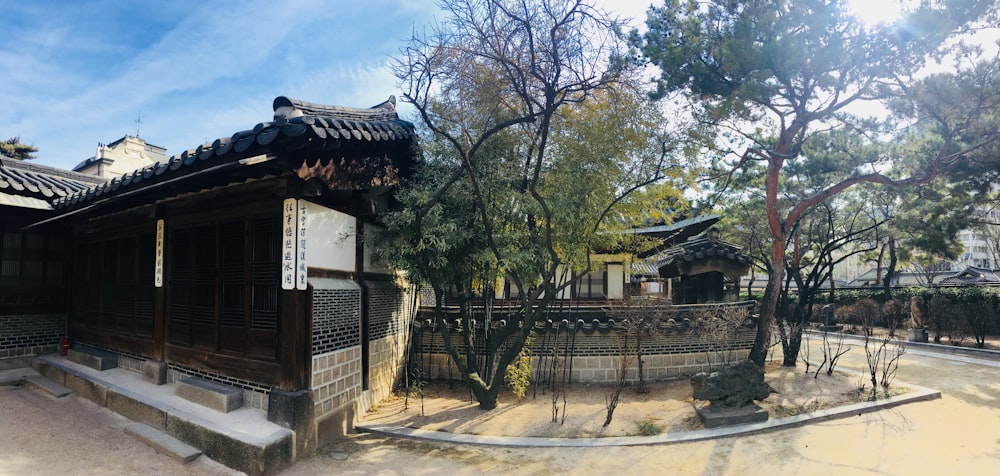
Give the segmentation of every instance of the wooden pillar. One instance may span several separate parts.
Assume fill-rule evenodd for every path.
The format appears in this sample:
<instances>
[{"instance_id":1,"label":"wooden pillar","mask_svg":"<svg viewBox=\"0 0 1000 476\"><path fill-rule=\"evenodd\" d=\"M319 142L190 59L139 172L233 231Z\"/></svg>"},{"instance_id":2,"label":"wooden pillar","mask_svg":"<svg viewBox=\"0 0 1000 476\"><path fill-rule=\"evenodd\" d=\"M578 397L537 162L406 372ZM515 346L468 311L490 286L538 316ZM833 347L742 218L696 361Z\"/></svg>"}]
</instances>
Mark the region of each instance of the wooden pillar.
<instances>
[{"instance_id":1,"label":"wooden pillar","mask_svg":"<svg viewBox=\"0 0 1000 476\"><path fill-rule=\"evenodd\" d=\"M312 285L306 290L282 290L280 296L281 301L279 321L279 357L281 364L281 378L279 384L280 389L286 391L294 391L308 388L310 380L311 368L311 342L308 336L311 332L311 303Z\"/></svg>"},{"instance_id":2,"label":"wooden pillar","mask_svg":"<svg viewBox=\"0 0 1000 476\"><path fill-rule=\"evenodd\" d=\"M169 271L166 266L168 250L166 236L166 225L165 220L159 219L155 221L154 250L154 284L153 331L153 360L162 361L166 359L165 351L166 329L166 287L168 282L166 275Z\"/></svg>"}]
</instances>

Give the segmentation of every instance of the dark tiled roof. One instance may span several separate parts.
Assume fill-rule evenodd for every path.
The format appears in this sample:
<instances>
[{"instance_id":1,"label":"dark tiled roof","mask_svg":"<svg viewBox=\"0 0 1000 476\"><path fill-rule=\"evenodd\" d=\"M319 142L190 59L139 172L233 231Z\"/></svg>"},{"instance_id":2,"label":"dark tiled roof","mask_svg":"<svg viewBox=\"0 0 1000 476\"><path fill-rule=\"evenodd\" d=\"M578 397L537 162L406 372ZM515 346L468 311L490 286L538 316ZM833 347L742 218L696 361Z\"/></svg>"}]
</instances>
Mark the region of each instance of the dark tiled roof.
<instances>
[{"instance_id":1,"label":"dark tiled roof","mask_svg":"<svg viewBox=\"0 0 1000 476\"><path fill-rule=\"evenodd\" d=\"M603 334L613 330L621 330L624 326L623 320L614 318L610 307L601 307L597 308L589 307L576 308L571 316L560 316L554 319L550 317L536 321L533 328L536 333L557 333L569 331L581 331L588 335L596 331ZM645 304L651 308L657 308L670 313L671 317L660 319L652 324L656 330L666 333L687 331L693 325L690 315L705 309L717 309L726 308L744 309L749 314L755 304L753 301L726 303L698 304L663 304L652 300ZM437 330L446 325L452 332L463 331L464 321L458 317L458 310L453 307L445 307L443 319L431 319L418 315L414 324L421 330ZM499 329L518 322L513 319L505 319L503 313L498 313L490 322L493 329ZM752 321L746 320L742 325L747 328L753 325ZM421 309L421 314L428 312Z\"/></svg>"},{"instance_id":2,"label":"dark tiled roof","mask_svg":"<svg viewBox=\"0 0 1000 476\"><path fill-rule=\"evenodd\" d=\"M103 182L103 178L4 157L0 157L0 193L40 199L50 203L63 197L78 193Z\"/></svg>"},{"instance_id":3,"label":"dark tiled roof","mask_svg":"<svg viewBox=\"0 0 1000 476\"><path fill-rule=\"evenodd\" d=\"M661 239L661 243L649 250L637 254L641 259L660 253L666 249L703 232L716 223L722 218L718 215L712 214L706 214L680 220L668 225L662 225L633 229L630 233Z\"/></svg>"},{"instance_id":4,"label":"dark tiled roof","mask_svg":"<svg viewBox=\"0 0 1000 476\"><path fill-rule=\"evenodd\" d=\"M677 265L684 262L693 262L717 257L727 259L741 265L750 265L750 257L740 253L741 247L719 240L713 239L703 235L690 238L685 242L670 248L651 258L657 269Z\"/></svg>"},{"instance_id":5,"label":"dark tiled roof","mask_svg":"<svg viewBox=\"0 0 1000 476\"><path fill-rule=\"evenodd\" d=\"M180 178L200 172L225 168L252 167L259 163L266 162L275 154L295 157L296 162L286 164L286 170L315 169L321 164L327 168L352 169L362 168L369 160L384 162L389 153L414 156L416 135L412 124L397 117L394 98L369 109L323 106L283 97L275 98L273 106L275 114L273 121L260 123L250 129L237 132L230 137L221 138L173 156L167 160L116 178L97 186L68 195L53 204L56 209L69 209L83 206L100 197L110 197L144 189L159 183L170 182L176 185Z\"/></svg>"},{"instance_id":6,"label":"dark tiled roof","mask_svg":"<svg viewBox=\"0 0 1000 476\"><path fill-rule=\"evenodd\" d=\"M950 276L946 277L941 280L941 284L975 284L979 285L988 284L1000 284L1000 271L974 267L968 267Z\"/></svg>"}]
</instances>

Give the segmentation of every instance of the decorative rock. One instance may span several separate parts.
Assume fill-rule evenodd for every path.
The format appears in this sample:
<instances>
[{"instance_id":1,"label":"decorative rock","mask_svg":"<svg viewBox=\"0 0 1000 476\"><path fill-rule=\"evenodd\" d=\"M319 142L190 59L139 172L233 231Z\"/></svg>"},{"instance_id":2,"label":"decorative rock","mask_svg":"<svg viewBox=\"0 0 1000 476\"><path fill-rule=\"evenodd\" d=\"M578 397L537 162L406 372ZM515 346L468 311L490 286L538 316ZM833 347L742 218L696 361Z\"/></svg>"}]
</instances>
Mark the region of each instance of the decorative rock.
<instances>
[{"instance_id":1,"label":"decorative rock","mask_svg":"<svg viewBox=\"0 0 1000 476\"><path fill-rule=\"evenodd\" d=\"M910 302L911 323L911 327L915 329L919 329L923 328L923 312L924 300L919 296L912 296Z\"/></svg>"},{"instance_id":2,"label":"decorative rock","mask_svg":"<svg viewBox=\"0 0 1000 476\"><path fill-rule=\"evenodd\" d=\"M708 373L702 372L693 376L691 380L693 388L693 398L699 400L708 400L714 405L722 405L730 407L740 407L751 403L755 400L763 400L771 393L772 389L764 380L764 373L762 368L747 360L716 372Z\"/></svg>"},{"instance_id":3,"label":"decorative rock","mask_svg":"<svg viewBox=\"0 0 1000 476\"><path fill-rule=\"evenodd\" d=\"M907 329L907 336L909 341L914 342L928 343L928 332L924 329L920 329Z\"/></svg>"},{"instance_id":4,"label":"decorative rock","mask_svg":"<svg viewBox=\"0 0 1000 476\"><path fill-rule=\"evenodd\" d=\"M835 305L831 303L823 306L820 311L819 318L820 323L825 326L832 326L836 324L835 319Z\"/></svg>"}]
</instances>

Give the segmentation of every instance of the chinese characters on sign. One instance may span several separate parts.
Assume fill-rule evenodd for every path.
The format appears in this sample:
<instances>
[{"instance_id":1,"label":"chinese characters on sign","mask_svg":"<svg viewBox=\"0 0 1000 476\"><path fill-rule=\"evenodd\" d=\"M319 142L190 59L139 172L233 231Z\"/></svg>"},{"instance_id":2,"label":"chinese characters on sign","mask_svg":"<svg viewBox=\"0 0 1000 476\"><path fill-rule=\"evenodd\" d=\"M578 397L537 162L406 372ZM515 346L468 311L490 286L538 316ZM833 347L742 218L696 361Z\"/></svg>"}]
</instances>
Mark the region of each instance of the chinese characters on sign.
<instances>
[{"instance_id":1,"label":"chinese characters on sign","mask_svg":"<svg viewBox=\"0 0 1000 476\"><path fill-rule=\"evenodd\" d=\"M298 200L298 235L297 240L298 248L297 253L296 276L296 289L301 290L306 290L308 282L307 277L306 246L306 230L307 232L306 217L307 205L305 200Z\"/></svg>"},{"instance_id":2,"label":"chinese characters on sign","mask_svg":"<svg viewBox=\"0 0 1000 476\"><path fill-rule=\"evenodd\" d=\"M155 247L154 281L154 287L163 287L163 262L164 240L164 220L159 218L156 222Z\"/></svg>"},{"instance_id":3,"label":"chinese characters on sign","mask_svg":"<svg viewBox=\"0 0 1000 476\"><path fill-rule=\"evenodd\" d=\"M297 219L297 199L285 199L283 203L282 234L281 233L282 244L281 277L282 289L287 290L295 289L296 243Z\"/></svg>"}]
</instances>

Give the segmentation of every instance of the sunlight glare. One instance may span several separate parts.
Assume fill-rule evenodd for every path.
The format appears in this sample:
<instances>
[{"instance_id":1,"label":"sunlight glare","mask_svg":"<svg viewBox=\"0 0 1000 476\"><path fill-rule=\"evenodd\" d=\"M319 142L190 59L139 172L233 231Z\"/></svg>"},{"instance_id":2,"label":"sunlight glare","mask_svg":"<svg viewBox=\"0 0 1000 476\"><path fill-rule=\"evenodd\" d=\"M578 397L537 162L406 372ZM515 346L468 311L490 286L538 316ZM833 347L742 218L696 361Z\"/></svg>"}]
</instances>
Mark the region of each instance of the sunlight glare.
<instances>
[{"instance_id":1,"label":"sunlight glare","mask_svg":"<svg viewBox=\"0 0 1000 476\"><path fill-rule=\"evenodd\" d=\"M861 20L867 24L874 25L881 23L891 23L901 17L903 12L916 4L913 0L845 0L846 8Z\"/></svg>"}]
</instances>

